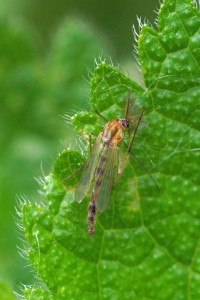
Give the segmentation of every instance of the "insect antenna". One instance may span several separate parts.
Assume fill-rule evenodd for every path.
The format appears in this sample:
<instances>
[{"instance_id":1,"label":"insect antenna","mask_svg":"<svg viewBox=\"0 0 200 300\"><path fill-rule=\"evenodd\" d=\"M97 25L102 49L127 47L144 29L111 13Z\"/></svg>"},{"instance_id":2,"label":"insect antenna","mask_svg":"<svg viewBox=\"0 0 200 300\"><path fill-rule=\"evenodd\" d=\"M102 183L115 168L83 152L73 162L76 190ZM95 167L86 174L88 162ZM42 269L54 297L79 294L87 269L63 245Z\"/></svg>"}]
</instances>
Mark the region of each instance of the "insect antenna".
<instances>
[{"instance_id":1,"label":"insect antenna","mask_svg":"<svg viewBox=\"0 0 200 300\"><path fill-rule=\"evenodd\" d=\"M130 91L128 94L128 97L125 109L125 119L128 119L128 117L130 106ZM128 134L130 138L130 128L128 128Z\"/></svg>"},{"instance_id":2,"label":"insect antenna","mask_svg":"<svg viewBox=\"0 0 200 300\"><path fill-rule=\"evenodd\" d=\"M130 99L131 95L129 91L128 96L128 97L125 109L125 119L128 119L128 115L130 107Z\"/></svg>"}]
</instances>

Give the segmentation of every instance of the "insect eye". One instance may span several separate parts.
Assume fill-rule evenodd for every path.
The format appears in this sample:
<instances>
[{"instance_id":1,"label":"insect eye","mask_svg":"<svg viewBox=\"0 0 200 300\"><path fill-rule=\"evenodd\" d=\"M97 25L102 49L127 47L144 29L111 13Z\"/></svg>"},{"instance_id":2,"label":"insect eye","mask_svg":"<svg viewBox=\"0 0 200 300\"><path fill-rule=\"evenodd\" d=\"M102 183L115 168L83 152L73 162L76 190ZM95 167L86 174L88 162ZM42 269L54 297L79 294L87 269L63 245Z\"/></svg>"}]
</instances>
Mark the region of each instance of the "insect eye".
<instances>
[{"instance_id":1,"label":"insect eye","mask_svg":"<svg viewBox=\"0 0 200 300\"><path fill-rule=\"evenodd\" d=\"M129 122L126 118L123 123L123 125L125 128L129 128Z\"/></svg>"},{"instance_id":2,"label":"insect eye","mask_svg":"<svg viewBox=\"0 0 200 300\"><path fill-rule=\"evenodd\" d=\"M120 122L121 120L121 125L125 128L129 128L129 121L126 119L121 119Z\"/></svg>"}]
</instances>

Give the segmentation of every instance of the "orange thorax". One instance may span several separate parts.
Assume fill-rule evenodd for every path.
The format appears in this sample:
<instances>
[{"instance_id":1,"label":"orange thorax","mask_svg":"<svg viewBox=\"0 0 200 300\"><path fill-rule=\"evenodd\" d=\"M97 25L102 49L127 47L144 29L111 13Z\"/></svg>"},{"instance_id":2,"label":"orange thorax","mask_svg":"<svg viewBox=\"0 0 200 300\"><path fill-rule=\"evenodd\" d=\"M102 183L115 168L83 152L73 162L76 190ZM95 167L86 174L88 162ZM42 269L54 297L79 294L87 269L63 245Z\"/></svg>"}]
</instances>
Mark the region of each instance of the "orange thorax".
<instances>
[{"instance_id":1,"label":"orange thorax","mask_svg":"<svg viewBox=\"0 0 200 300\"><path fill-rule=\"evenodd\" d=\"M123 131L123 130L128 128L128 123L127 119L113 119L113 120L109 122L105 125L101 134L102 135L100 135L105 147L113 146L117 146L118 143L122 141L124 136Z\"/></svg>"}]
</instances>

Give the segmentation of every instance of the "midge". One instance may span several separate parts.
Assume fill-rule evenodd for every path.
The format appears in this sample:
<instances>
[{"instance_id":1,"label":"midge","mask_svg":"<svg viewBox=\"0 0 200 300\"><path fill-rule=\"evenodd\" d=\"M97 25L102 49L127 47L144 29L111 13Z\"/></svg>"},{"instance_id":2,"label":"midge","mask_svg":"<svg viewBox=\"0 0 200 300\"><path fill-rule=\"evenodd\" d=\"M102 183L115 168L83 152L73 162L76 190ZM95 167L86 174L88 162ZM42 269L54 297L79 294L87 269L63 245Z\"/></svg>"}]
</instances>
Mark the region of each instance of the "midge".
<instances>
[{"instance_id":1,"label":"midge","mask_svg":"<svg viewBox=\"0 0 200 300\"><path fill-rule=\"evenodd\" d=\"M96 212L102 212L106 210L110 196L112 187L118 173L120 173L120 164L119 149L118 144L123 141L124 137L124 130L129 130L130 126L130 122L131 118L127 117L129 104L129 99L128 102L126 114L125 119L114 119L106 124L101 132L98 136L95 144L87 161L79 182L77 187L75 191L75 200L80 203L88 191L92 182L94 181L91 199L89 203L87 220L88 224L88 232L91 236L94 232L94 228L95 218ZM140 122L144 111L142 108L139 118L137 118L136 126L126 150L127 153L130 152Z\"/></svg>"}]
</instances>

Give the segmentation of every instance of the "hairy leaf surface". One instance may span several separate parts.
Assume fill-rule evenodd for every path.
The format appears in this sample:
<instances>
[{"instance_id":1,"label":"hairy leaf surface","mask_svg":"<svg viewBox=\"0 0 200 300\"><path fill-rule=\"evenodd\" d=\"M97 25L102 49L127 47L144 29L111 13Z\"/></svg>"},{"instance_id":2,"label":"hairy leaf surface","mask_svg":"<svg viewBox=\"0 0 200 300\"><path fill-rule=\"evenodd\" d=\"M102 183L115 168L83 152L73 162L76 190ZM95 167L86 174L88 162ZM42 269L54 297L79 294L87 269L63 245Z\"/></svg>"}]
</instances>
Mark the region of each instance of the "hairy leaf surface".
<instances>
[{"instance_id":1,"label":"hairy leaf surface","mask_svg":"<svg viewBox=\"0 0 200 300\"><path fill-rule=\"evenodd\" d=\"M97 217L94 236L88 236L86 219L88 203L87 197L79 204L74 202L73 193L81 171L73 172L84 164L85 158L76 151L68 149L58 156L51 174L44 179L43 188L45 199L43 204L34 204L25 203L22 208L22 220L29 247L28 255L35 269L46 287L29 288L25 290L26 299L138 299L167 299L200 299L200 253L199 234L200 230L199 145L200 53L200 15L191 0L164 0L158 15L158 29L146 25L142 26L138 41L139 57L145 83L145 88L132 81L118 69L104 62L98 63L91 79L91 90L90 99L93 112L98 111L107 119L124 116L128 93L137 113L145 107L144 124L136 137L128 163L113 189L108 209ZM95 113L77 113L72 122L78 131L87 136L90 131L98 133L104 122L97 119ZM153 176L158 186L151 180L149 173ZM68 181L63 180L72 173Z\"/></svg>"}]
</instances>

